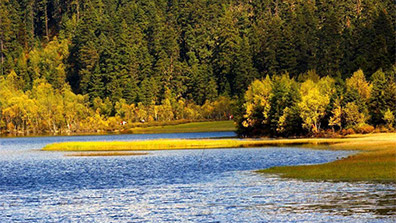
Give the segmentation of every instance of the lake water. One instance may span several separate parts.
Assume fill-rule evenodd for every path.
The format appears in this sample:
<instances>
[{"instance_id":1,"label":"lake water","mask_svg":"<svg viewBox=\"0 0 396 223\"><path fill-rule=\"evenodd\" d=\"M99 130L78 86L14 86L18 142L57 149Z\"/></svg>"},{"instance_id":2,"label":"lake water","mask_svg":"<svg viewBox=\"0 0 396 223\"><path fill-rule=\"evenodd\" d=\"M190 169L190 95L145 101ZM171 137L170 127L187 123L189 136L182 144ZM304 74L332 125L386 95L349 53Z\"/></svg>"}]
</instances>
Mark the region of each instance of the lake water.
<instances>
[{"instance_id":1,"label":"lake water","mask_svg":"<svg viewBox=\"0 0 396 223\"><path fill-rule=\"evenodd\" d=\"M211 133L159 134L51 137L0 138L0 222L196 222L394 222L396 218L396 184L310 182L280 178L275 175L257 174L253 170L276 166L323 163L353 154L348 151L323 151L283 147L267 148L198 150L154 151L145 156L101 157L69 157L60 152L47 152L38 150L49 143L64 141L122 141L164 138L198 138L235 136L232 132Z\"/></svg>"}]
</instances>

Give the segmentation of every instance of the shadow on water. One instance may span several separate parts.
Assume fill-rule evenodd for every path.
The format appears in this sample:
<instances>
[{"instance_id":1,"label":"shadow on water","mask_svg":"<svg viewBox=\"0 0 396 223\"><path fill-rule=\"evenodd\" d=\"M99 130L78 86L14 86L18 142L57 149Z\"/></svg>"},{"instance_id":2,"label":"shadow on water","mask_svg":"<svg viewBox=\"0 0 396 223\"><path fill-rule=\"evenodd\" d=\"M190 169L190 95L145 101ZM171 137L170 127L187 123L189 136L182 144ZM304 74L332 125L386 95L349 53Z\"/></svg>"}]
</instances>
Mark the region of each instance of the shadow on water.
<instances>
[{"instance_id":1,"label":"shadow on water","mask_svg":"<svg viewBox=\"0 0 396 223\"><path fill-rule=\"evenodd\" d=\"M371 213L378 216L387 215L396 215L396 208L395 204L396 198L396 192L389 193L389 191L384 193L380 191L375 193L360 192L356 193L340 194L336 193L333 197L329 198L328 202L324 204L317 204L307 205L307 209L310 209L319 212L337 212L342 215L347 216L352 215L358 213Z\"/></svg>"}]
</instances>

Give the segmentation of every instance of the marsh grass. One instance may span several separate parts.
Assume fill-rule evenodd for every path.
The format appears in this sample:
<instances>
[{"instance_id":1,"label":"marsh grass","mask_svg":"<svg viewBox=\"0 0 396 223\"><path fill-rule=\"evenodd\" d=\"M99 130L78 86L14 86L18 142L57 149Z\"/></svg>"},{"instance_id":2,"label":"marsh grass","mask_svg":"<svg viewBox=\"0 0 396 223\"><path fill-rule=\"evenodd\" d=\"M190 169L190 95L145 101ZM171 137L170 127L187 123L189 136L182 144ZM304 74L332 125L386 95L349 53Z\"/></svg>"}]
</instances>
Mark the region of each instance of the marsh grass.
<instances>
[{"instance_id":1,"label":"marsh grass","mask_svg":"<svg viewBox=\"0 0 396 223\"><path fill-rule=\"evenodd\" d=\"M112 142L67 142L50 144L43 148L43 150L54 151L130 151L153 150L167 150L190 149L204 149L227 148L259 147L270 146L302 145L308 144L311 145L328 145L328 139L292 139L294 140L287 139L273 140L269 139L251 140L229 139L160 139L158 140L135 141L125 142L114 141Z\"/></svg>"}]
</instances>

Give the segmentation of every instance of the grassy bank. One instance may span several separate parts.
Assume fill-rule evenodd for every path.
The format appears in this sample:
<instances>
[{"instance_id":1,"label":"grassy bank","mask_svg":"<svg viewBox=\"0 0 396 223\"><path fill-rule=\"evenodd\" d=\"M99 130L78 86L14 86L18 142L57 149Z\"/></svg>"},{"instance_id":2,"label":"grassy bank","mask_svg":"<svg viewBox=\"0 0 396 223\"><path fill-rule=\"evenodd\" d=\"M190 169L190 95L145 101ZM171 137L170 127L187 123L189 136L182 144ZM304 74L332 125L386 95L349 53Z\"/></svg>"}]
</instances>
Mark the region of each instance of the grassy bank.
<instances>
[{"instance_id":1,"label":"grassy bank","mask_svg":"<svg viewBox=\"0 0 396 223\"><path fill-rule=\"evenodd\" d=\"M369 181L392 182L396 182L396 134L372 134L374 135L359 136L355 135L356 138L350 137L343 142L332 144L326 147L320 146L313 147L320 149L356 150L361 152L343 159L328 163L316 165L293 166L275 167L263 170L259 170L258 172L265 173L280 174L279 175L286 178L294 178L306 180L320 180L343 181Z\"/></svg>"},{"instance_id":2,"label":"grassy bank","mask_svg":"<svg viewBox=\"0 0 396 223\"><path fill-rule=\"evenodd\" d=\"M278 167L257 171L263 173L274 173L286 177L313 180L366 181L381 181L396 182L396 133L389 133L387 134L353 135L345 138L330 138L282 139L270 140L272 139L245 140L233 139L222 139L218 140L210 139L203 139L197 140L190 139L176 140L170 139L127 142L73 142L57 143L45 146L42 150L57 151L136 151L190 149L233 148L276 146L299 146L307 148L316 149L347 150L357 150L361 152L346 158L329 163L317 165Z\"/></svg>"},{"instance_id":3,"label":"grassy bank","mask_svg":"<svg viewBox=\"0 0 396 223\"><path fill-rule=\"evenodd\" d=\"M145 127L136 127L128 130L127 132L136 134L159 133L177 133L200 132L208 132L231 131L235 131L235 126L234 121L209 121L205 122L195 122L187 123L172 125L157 126Z\"/></svg>"}]
</instances>

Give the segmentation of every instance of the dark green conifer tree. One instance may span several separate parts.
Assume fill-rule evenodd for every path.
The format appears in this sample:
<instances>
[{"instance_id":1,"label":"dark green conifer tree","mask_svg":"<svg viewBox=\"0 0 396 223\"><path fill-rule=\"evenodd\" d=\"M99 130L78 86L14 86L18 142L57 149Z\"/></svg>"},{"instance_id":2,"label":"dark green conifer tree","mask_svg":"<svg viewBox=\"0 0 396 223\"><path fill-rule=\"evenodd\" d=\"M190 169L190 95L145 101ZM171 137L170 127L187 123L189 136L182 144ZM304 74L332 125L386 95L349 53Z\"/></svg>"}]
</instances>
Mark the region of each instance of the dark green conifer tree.
<instances>
[{"instance_id":1,"label":"dark green conifer tree","mask_svg":"<svg viewBox=\"0 0 396 223\"><path fill-rule=\"evenodd\" d=\"M240 42L238 47L238 51L236 55L235 61L232 72L234 76L234 81L232 87L234 95L239 95L237 96L243 95L252 81L258 77L257 72L253 66L251 55L250 45L249 44L248 39L245 35L244 37L240 39Z\"/></svg>"},{"instance_id":2,"label":"dark green conifer tree","mask_svg":"<svg viewBox=\"0 0 396 223\"><path fill-rule=\"evenodd\" d=\"M236 55L238 49L238 45L241 41L241 37L239 36L239 32L236 24L236 20L233 15L230 7L225 7L224 15L220 19L219 24L219 28L217 36L217 46L214 53L214 71L218 81L219 89L219 94L231 95L231 83L233 83L235 77L232 72L235 63Z\"/></svg>"},{"instance_id":3,"label":"dark green conifer tree","mask_svg":"<svg viewBox=\"0 0 396 223\"><path fill-rule=\"evenodd\" d=\"M383 116L384 112L388 109L388 103L386 99L388 81L386 77L384 72L381 70L379 70L373 74L371 78L372 80L372 88L371 95L369 103L369 109L371 118L371 122L372 124L377 126L378 125L384 124Z\"/></svg>"},{"instance_id":4,"label":"dark green conifer tree","mask_svg":"<svg viewBox=\"0 0 396 223\"><path fill-rule=\"evenodd\" d=\"M329 75L334 77L340 69L340 65L342 57L341 45L341 27L340 18L335 10L330 8L328 13L326 13L322 27L318 31L319 44L317 60L318 62L318 66L317 70L321 76Z\"/></svg>"}]
</instances>

